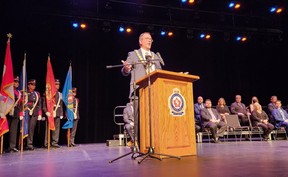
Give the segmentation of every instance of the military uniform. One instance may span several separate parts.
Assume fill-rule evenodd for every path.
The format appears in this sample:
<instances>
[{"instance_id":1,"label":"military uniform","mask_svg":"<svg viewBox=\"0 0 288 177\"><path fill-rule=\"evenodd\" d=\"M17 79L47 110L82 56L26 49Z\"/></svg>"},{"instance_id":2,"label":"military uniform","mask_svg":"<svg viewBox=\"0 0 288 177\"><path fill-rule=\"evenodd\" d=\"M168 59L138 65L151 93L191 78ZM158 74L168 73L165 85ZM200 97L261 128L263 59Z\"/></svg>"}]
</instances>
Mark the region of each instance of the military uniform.
<instances>
[{"instance_id":1,"label":"military uniform","mask_svg":"<svg viewBox=\"0 0 288 177\"><path fill-rule=\"evenodd\" d=\"M70 140L70 146L76 146L75 141L75 137L77 129L79 118L80 120L79 107L79 99L74 96L73 101L73 107L74 119L73 126L71 131ZM76 95L77 89L78 88L73 87L75 88L72 88L73 93L75 93Z\"/></svg>"},{"instance_id":2,"label":"military uniform","mask_svg":"<svg viewBox=\"0 0 288 177\"><path fill-rule=\"evenodd\" d=\"M27 91L28 97L28 101L27 105L29 112L29 118L28 131L27 144L28 150L34 150L33 143L34 132L37 122L37 120L41 120L42 116L42 110L40 93L34 90L29 88L28 93ZM36 80L33 79L28 81L28 88L29 86L30 85L36 85Z\"/></svg>"},{"instance_id":3,"label":"military uniform","mask_svg":"<svg viewBox=\"0 0 288 177\"><path fill-rule=\"evenodd\" d=\"M14 78L14 92L15 102L12 109L7 116L8 121L9 125L9 149L7 150L11 151L18 152L18 149L16 148L17 138L17 134L19 121L20 115L23 119L23 110L22 95L20 91L15 87L15 82L19 83L19 78L18 76Z\"/></svg>"},{"instance_id":4,"label":"military uniform","mask_svg":"<svg viewBox=\"0 0 288 177\"><path fill-rule=\"evenodd\" d=\"M62 93L58 91L57 91L55 96L54 99L53 115L54 119L55 130L51 132L52 143L51 141L52 148L53 147L57 148L61 147L58 145L59 140L60 126L60 119L64 118L63 117L63 106ZM47 127L46 125L45 138L44 145L46 148L48 144L47 131ZM46 105L46 101L43 101L43 109L46 115L48 111ZM59 79L55 79L55 83L56 85L60 85L60 81Z\"/></svg>"}]
</instances>

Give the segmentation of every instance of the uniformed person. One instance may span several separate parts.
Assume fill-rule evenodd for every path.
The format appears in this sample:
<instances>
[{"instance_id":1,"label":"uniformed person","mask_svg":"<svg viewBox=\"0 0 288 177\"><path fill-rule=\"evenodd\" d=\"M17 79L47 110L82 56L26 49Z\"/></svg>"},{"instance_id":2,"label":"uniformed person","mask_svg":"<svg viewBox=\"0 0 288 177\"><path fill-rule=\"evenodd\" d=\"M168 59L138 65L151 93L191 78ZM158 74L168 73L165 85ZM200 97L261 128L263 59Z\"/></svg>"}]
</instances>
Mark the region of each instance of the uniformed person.
<instances>
[{"instance_id":1,"label":"uniformed person","mask_svg":"<svg viewBox=\"0 0 288 177\"><path fill-rule=\"evenodd\" d=\"M58 144L59 140L60 126L60 119L64 118L63 117L63 105L62 94L63 93L59 92L60 85L60 81L59 79L55 79L56 94L54 98L54 102L53 113L55 129L54 131L51 131L51 146L55 148L60 148L60 145ZM50 111L49 113L46 106L46 101L43 101L43 109L47 117L51 116L50 115ZM48 127L46 126L45 136L44 147L47 147L48 145L47 133L47 129Z\"/></svg>"},{"instance_id":2,"label":"uniformed person","mask_svg":"<svg viewBox=\"0 0 288 177\"><path fill-rule=\"evenodd\" d=\"M73 100L73 107L74 119L73 126L70 137L70 146L74 147L76 146L75 141L75 137L77 129L78 122L80 118L79 109L79 99L76 97L77 93L77 88L75 87L72 88Z\"/></svg>"},{"instance_id":3,"label":"uniformed person","mask_svg":"<svg viewBox=\"0 0 288 177\"><path fill-rule=\"evenodd\" d=\"M27 105L29 112L29 119L28 130L27 145L28 150L34 150L33 142L34 132L37 122L38 119L40 121L42 117L42 110L40 93L37 91L35 91L36 84L36 80L34 79L30 79L28 82L28 101Z\"/></svg>"},{"instance_id":4,"label":"uniformed person","mask_svg":"<svg viewBox=\"0 0 288 177\"><path fill-rule=\"evenodd\" d=\"M13 107L7 116L7 117L9 124L9 146L8 151L11 152L18 152L18 149L16 148L17 142L17 135L18 129L19 119L22 120L23 118L23 112L22 95L19 89L18 91L19 83L19 77L17 76L15 77L14 78L14 90L15 102L13 105Z\"/></svg>"}]
</instances>

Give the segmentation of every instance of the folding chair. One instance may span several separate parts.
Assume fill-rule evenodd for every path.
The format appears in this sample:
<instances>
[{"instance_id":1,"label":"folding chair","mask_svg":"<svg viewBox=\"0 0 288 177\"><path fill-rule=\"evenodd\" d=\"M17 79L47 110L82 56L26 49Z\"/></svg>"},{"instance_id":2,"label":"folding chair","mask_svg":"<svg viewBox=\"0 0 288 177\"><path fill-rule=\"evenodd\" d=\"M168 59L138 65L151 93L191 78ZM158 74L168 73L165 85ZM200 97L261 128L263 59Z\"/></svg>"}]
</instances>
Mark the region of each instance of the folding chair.
<instances>
[{"instance_id":1,"label":"folding chair","mask_svg":"<svg viewBox=\"0 0 288 177\"><path fill-rule=\"evenodd\" d=\"M238 136L240 132L240 141L242 140L242 136L244 131L248 133L248 134L250 138L250 131L249 126L241 126L239 120L238 115L226 115L226 120L228 129L232 128L234 130L232 131L227 131L227 140L229 135L235 135L236 142L237 140L237 134Z\"/></svg>"}]
</instances>

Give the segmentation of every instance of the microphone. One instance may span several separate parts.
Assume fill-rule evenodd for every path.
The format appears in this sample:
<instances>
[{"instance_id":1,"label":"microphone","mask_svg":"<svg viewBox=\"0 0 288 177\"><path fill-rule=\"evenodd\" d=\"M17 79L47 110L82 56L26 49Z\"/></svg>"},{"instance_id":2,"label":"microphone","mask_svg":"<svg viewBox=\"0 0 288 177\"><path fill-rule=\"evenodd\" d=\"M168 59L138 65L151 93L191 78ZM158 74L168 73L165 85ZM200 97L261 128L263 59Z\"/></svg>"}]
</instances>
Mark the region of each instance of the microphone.
<instances>
[{"instance_id":1,"label":"microphone","mask_svg":"<svg viewBox=\"0 0 288 177\"><path fill-rule=\"evenodd\" d=\"M164 67L165 65L164 60L162 58L159 52L156 53L156 54L159 58L160 62Z\"/></svg>"}]
</instances>

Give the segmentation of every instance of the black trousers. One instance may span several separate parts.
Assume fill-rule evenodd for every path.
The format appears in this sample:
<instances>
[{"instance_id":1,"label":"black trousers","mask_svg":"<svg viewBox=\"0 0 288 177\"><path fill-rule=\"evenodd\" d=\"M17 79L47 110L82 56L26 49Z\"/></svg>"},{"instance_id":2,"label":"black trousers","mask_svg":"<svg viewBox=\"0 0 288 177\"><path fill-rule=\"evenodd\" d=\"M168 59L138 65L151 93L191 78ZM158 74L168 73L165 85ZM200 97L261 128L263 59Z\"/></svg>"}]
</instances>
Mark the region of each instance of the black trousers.
<instances>
[{"instance_id":1,"label":"black trousers","mask_svg":"<svg viewBox=\"0 0 288 177\"><path fill-rule=\"evenodd\" d=\"M76 144L75 143L75 137L77 129L79 119L74 119L73 126L71 132L70 139L70 143Z\"/></svg>"},{"instance_id":2,"label":"black trousers","mask_svg":"<svg viewBox=\"0 0 288 177\"><path fill-rule=\"evenodd\" d=\"M53 131L51 131L51 144L52 146L58 144L59 140L60 126L60 117L55 117L54 120L55 130ZM46 126L45 136L44 145L45 146L49 145L48 144L47 131L48 127ZM48 122L48 119L47 120Z\"/></svg>"},{"instance_id":3,"label":"black trousers","mask_svg":"<svg viewBox=\"0 0 288 177\"><path fill-rule=\"evenodd\" d=\"M10 149L15 148L16 148L18 128L19 121L19 117L7 116L9 127L9 147Z\"/></svg>"},{"instance_id":4,"label":"black trousers","mask_svg":"<svg viewBox=\"0 0 288 177\"><path fill-rule=\"evenodd\" d=\"M29 119L28 130L28 134L29 132L27 139L27 146L31 148L32 146L33 148L33 140L35 129L37 122L38 116L30 116Z\"/></svg>"}]
</instances>

